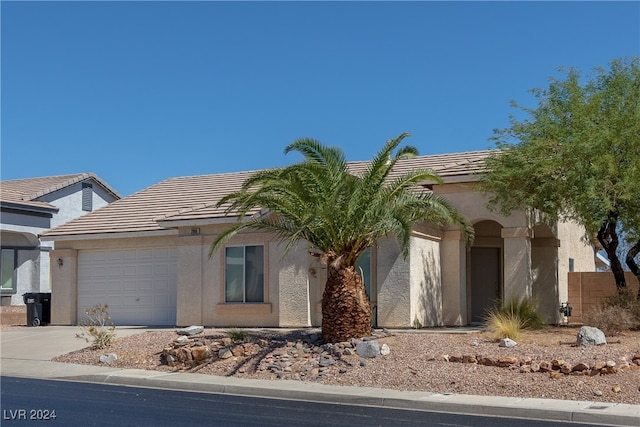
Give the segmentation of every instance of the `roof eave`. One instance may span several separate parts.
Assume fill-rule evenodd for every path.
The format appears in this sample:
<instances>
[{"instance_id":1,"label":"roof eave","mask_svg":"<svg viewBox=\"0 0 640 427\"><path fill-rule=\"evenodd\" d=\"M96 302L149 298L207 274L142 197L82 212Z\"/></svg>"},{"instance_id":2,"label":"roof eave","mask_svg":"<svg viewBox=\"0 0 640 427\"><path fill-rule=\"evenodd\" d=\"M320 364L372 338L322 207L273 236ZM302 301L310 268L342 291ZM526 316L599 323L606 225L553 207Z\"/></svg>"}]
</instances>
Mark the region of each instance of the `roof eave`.
<instances>
[{"instance_id":1,"label":"roof eave","mask_svg":"<svg viewBox=\"0 0 640 427\"><path fill-rule=\"evenodd\" d=\"M174 236L178 236L178 231L174 229L167 229L165 230L131 231L125 232L97 233L88 233L51 235L43 234L39 236L42 241L68 241L81 240L112 239L134 238L143 237L153 237Z\"/></svg>"},{"instance_id":2,"label":"roof eave","mask_svg":"<svg viewBox=\"0 0 640 427\"><path fill-rule=\"evenodd\" d=\"M19 202L0 201L0 207L8 209L20 210L37 213L43 213L50 214L58 212L60 209L54 206L49 207L41 206L35 206L27 202L23 203Z\"/></svg>"}]
</instances>

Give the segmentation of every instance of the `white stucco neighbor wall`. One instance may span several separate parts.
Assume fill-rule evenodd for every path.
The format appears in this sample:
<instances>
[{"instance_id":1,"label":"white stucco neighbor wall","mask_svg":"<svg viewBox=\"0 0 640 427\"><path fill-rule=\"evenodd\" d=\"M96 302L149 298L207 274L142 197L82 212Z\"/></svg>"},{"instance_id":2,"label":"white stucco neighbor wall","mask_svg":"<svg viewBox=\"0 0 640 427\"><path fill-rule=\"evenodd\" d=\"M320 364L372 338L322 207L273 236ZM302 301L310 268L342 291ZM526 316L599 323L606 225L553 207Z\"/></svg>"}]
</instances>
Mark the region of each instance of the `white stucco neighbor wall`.
<instances>
[{"instance_id":1,"label":"white stucco neighbor wall","mask_svg":"<svg viewBox=\"0 0 640 427\"><path fill-rule=\"evenodd\" d=\"M54 206L58 207L59 211L52 216L50 228L54 228L80 216L90 212L82 210L82 181L72 185L46 195L38 199L49 203ZM105 192L100 185L92 181L87 181L93 185L92 198L92 210L94 211L102 207L115 200L113 196Z\"/></svg>"}]
</instances>

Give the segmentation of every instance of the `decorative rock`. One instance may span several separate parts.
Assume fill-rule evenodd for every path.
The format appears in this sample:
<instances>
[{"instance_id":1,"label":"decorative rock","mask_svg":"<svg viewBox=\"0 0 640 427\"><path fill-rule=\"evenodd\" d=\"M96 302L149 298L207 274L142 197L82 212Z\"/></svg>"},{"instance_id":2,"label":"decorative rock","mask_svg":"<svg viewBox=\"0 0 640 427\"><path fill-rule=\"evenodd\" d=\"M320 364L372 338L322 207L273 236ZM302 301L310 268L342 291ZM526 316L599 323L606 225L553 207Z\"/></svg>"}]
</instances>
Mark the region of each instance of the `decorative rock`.
<instances>
[{"instance_id":1,"label":"decorative rock","mask_svg":"<svg viewBox=\"0 0 640 427\"><path fill-rule=\"evenodd\" d=\"M532 372L531 367L530 365L522 365L521 367L520 365L519 372L522 373L528 373Z\"/></svg>"},{"instance_id":2,"label":"decorative rock","mask_svg":"<svg viewBox=\"0 0 640 427\"><path fill-rule=\"evenodd\" d=\"M201 326L191 326L175 330L177 334L190 336L199 334L203 332L205 327Z\"/></svg>"},{"instance_id":3,"label":"decorative rock","mask_svg":"<svg viewBox=\"0 0 640 427\"><path fill-rule=\"evenodd\" d=\"M579 363L574 366L573 365L572 371L577 372L581 372L589 370L589 365L588 365L584 363Z\"/></svg>"},{"instance_id":4,"label":"decorative rock","mask_svg":"<svg viewBox=\"0 0 640 427\"><path fill-rule=\"evenodd\" d=\"M565 363L560 367L560 371L564 374L568 374L572 372L573 368L573 366L569 363Z\"/></svg>"},{"instance_id":5,"label":"decorative rock","mask_svg":"<svg viewBox=\"0 0 640 427\"><path fill-rule=\"evenodd\" d=\"M233 354L231 350L229 348L225 347L221 349L220 349L218 353L218 357L222 359L227 359L233 356Z\"/></svg>"},{"instance_id":6,"label":"decorative rock","mask_svg":"<svg viewBox=\"0 0 640 427\"><path fill-rule=\"evenodd\" d=\"M190 340L187 335L180 335L179 337L174 340L174 342L179 343L188 343Z\"/></svg>"},{"instance_id":7,"label":"decorative rock","mask_svg":"<svg viewBox=\"0 0 640 427\"><path fill-rule=\"evenodd\" d=\"M545 361L543 361L539 363L540 371L544 372L548 372L553 370L553 366L551 362Z\"/></svg>"},{"instance_id":8,"label":"decorative rock","mask_svg":"<svg viewBox=\"0 0 640 427\"><path fill-rule=\"evenodd\" d=\"M478 341L477 340L473 340L471 343L471 346L476 347L480 346L479 345Z\"/></svg>"},{"instance_id":9,"label":"decorative rock","mask_svg":"<svg viewBox=\"0 0 640 427\"><path fill-rule=\"evenodd\" d=\"M612 391L615 393L619 393L621 390L621 389L620 385L615 385L612 387Z\"/></svg>"},{"instance_id":10,"label":"decorative rock","mask_svg":"<svg viewBox=\"0 0 640 427\"><path fill-rule=\"evenodd\" d=\"M549 374L550 378L555 379L562 378L563 376L563 374L559 372L555 371L550 371Z\"/></svg>"},{"instance_id":11,"label":"decorative rock","mask_svg":"<svg viewBox=\"0 0 640 427\"><path fill-rule=\"evenodd\" d=\"M518 364L518 360L516 357L506 356L508 357L503 357L499 358L497 362L497 366L506 367Z\"/></svg>"},{"instance_id":12,"label":"decorative rock","mask_svg":"<svg viewBox=\"0 0 640 427\"><path fill-rule=\"evenodd\" d=\"M509 338L503 338L500 342L499 346L501 347L505 347L509 348L514 347L517 345L517 342Z\"/></svg>"},{"instance_id":13,"label":"decorative rock","mask_svg":"<svg viewBox=\"0 0 640 427\"><path fill-rule=\"evenodd\" d=\"M193 347L191 350L192 355L194 360L198 363L203 361L211 357L211 353L210 349L206 346L199 346L197 347Z\"/></svg>"},{"instance_id":14,"label":"decorative rock","mask_svg":"<svg viewBox=\"0 0 640 427\"><path fill-rule=\"evenodd\" d=\"M345 348L343 352L344 355L353 355L354 353L354 351L350 348Z\"/></svg>"},{"instance_id":15,"label":"decorative rock","mask_svg":"<svg viewBox=\"0 0 640 427\"><path fill-rule=\"evenodd\" d=\"M602 396L603 394L604 393L600 390L594 390L594 395L597 396Z\"/></svg>"},{"instance_id":16,"label":"decorative rock","mask_svg":"<svg viewBox=\"0 0 640 427\"><path fill-rule=\"evenodd\" d=\"M366 365L366 361L362 360L362 362L361 360L359 364L361 367L365 367Z\"/></svg>"},{"instance_id":17,"label":"decorative rock","mask_svg":"<svg viewBox=\"0 0 640 427\"><path fill-rule=\"evenodd\" d=\"M385 343L380 347L380 354L384 356L388 355L390 354L390 350L389 346Z\"/></svg>"},{"instance_id":18,"label":"decorative rock","mask_svg":"<svg viewBox=\"0 0 640 427\"><path fill-rule=\"evenodd\" d=\"M117 355L114 353L108 353L110 354L101 355L99 359L100 362L106 364L110 364L114 362L118 359Z\"/></svg>"},{"instance_id":19,"label":"decorative rock","mask_svg":"<svg viewBox=\"0 0 640 427\"><path fill-rule=\"evenodd\" d=\"M582 326L577 335L577 345L582 346L603 345L607 343L604 333L599 329L594 327L586 326Z\"/></svg>"},{"instance_id":20,"label":"decorative rock","mask_svg":"<svg viewBox=\"0 0 640 427\"><path fill-rule=\"evenodd\" d=\"M374 341L361 341L357 343L356 348L356 352L359 356L369 358L374 358L380 355L380 349L379 345L377 341L373 340Z\"/></svg>"},{"instance_id":21,"label":"decorative rock","mask_svg":"<svg viewBox=\"0 0 640 427\"><path fill-rule=\"evenodd\" d=\"M456 353L449 355L449 362L452 362L459 363L463 362L463 355L459 353Z\"/></svg>"},{"instance_id":22,"label":"decorative rock","mask_svg":"<svg viewBox=\"0 0 640 427\"><path fill-rule=\"evenodd\" d=\"M463 363L468 363L473 364L477 363L477 359L475 355L463 355Z\"/></svg>"},{"instance_id":23,"label":"decorative rock","mask_svg":"<svg viewBox=\"0 0 640 427\"><path fill-rule=\"evenodd\" d=\"M497 365L497 361L489 357L481 357L479 361L479 364L486 366L495 366Z\"/></svg>"},{"instance_id":24,"label":"decorative rock","mask_svg":"<svg viewBox=\"0 0 640 427\"><path fill-rule=\"evenodd\" d=\"M530 368L531 372L539 372L540 370L540 364L535 362L533 362L530 364Z\"/></svg>"},{"instance_id":25,"label":"decorative rock","mask_svg":"<svg viewBox=\"0 0 640 427\"><path fill-rule=\"evenodd\" d=\"M606 367L611 368L616 366L616 362L611 360L608 360L606 363Z\"/></svg>"}]
</instances>

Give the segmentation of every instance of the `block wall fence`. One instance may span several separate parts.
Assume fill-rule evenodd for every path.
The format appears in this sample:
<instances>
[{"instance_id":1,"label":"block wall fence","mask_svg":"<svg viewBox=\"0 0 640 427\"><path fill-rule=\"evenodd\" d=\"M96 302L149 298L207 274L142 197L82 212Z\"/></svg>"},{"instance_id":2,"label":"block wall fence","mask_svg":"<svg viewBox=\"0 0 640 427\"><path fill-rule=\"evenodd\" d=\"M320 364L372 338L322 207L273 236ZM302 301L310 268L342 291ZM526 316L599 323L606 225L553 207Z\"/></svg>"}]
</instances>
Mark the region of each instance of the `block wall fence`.
<instances>
[{"instance_id":1,"label":"block wall fence","mask_svg":"<svg viewBox=\"0 0 640 427\"><path fill-rule=\"evenodd\" d=\"M573 308L572 315L569 319L569 323L583 323L583 314L588 312L593 309L599 307L607 298L616 294L615 281L612 272L574 272L568 274L568 301ZM631 273L627 272L625 275L628 287L636 296L638 288L638 279Z\"/></svg>"}]
</instances>

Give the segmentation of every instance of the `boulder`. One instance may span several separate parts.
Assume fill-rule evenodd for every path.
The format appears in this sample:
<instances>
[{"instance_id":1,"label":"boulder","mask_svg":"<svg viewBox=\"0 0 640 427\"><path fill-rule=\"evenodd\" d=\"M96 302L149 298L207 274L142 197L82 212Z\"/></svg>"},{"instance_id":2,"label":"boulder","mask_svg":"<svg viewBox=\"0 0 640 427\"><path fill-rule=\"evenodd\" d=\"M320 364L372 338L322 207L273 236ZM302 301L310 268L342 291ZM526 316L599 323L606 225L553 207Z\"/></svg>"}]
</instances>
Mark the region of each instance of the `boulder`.
<instances>
[{"instance_id":1,"label":"boulder","mask_svg":"<svg viewBox=\"0 0 640 427\"><path fill-rule=\"evenodd\" d=\"M380 347L378 341L372 340L374 341L361 341L357 343L356 348L356 352L360 357L373 358L377 357L380 353Z\"/></svg>"},{"instance_id":2,"label":"boulder","mask_svg":"<svg viewBox=\"0 0 640 427\"><path fill-rule=\"evenodd\" d=\"M603 345L607 343L604 333L599 329L594 327L586 326L582 326L577 335L577 345L582 346Z\"/></svg>"},{"instance_id":3,"label":"boulder","mask_svg":"<svg viewBox=\"0 0 640 427\"><path fill-rule=\"evenodd\" d=\"M188 326L190 327L181 328L176 330L177 335L185 335L189 336L196 335L203 332L205 327L201 326Z\"/></svg>"},{"instance_id":4,"label":"boulder","mask_svg":"<svg viewBox=\"0 0 640 427\"><path fill-rule=\"evenodd\" d=\"M389 355L390 353L390 347L385 343L381 346L380 350L380 354L384 356Z\"/></svg>"},{"instance_id":5,"label":"boulder","mask_svg":"<svg viewBox=\"0 0 640 427\"><path fill-rule=\"evenodd\" d=\"M225 347L224 347L220 349L218 353L218 357L221 359L227 359L233 356L233 354L229 348Z\"/></svg>"},{"instance_id":6,"label":"boulder","mask_svg":"<svg viewBox=\"0 0 640 427\"><path fill-rule=\"evenodd\" d=\"M117 355L114 353L108 353L110 354L101 355L99 359L100 362L106 364L110 364L114 362L118 359Z\"/></svg>"},{"instance_id":7,"label":"boulder","mask_svg":"<svg viewBox=\"0 0 640 427\"><path fill-rule=\"evenodd\" d=\"M502 338L499 345L501 347L506 347L510 348L511 347L515 347L517 344L517 342L509 338Z\"/></svg>"}]
</instances>

